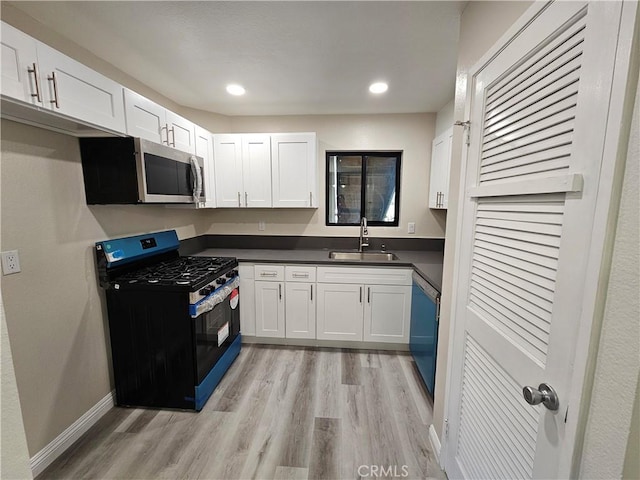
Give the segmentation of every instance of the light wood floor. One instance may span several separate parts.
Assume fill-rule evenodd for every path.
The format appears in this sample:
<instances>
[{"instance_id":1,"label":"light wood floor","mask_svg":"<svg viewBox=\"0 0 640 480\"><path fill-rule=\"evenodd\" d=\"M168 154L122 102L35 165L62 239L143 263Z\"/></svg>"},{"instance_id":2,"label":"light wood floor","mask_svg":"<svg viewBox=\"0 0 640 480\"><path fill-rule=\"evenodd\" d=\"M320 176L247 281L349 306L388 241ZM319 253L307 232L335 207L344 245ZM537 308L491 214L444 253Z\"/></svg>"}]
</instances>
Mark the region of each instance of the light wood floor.
<instances>
[{"instance_id":1,"label":"light wood floor","mask_svg":"<svg viewBox=\"0 0 640 480\"><path fill-rule=\"evenodd\" d=\"M391 477L402 478L446 478L435 462L428 438L428 426L431 422L431 404L419 379L411 355L401 352L363 351L317 348L243 345L241 353L201 412L114 408L107 414L84 436L39 476L38 480L58 478L177 479L195 478L206 479L342 479Z\"/></svg>"}]
</instances>

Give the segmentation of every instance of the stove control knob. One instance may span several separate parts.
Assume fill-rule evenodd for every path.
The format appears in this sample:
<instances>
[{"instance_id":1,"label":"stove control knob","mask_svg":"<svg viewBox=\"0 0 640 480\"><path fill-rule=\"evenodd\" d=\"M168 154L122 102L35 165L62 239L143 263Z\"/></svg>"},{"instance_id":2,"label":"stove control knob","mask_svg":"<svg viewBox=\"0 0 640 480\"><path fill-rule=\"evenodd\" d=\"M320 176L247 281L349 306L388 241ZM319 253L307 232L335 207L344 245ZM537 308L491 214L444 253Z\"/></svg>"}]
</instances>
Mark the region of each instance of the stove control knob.
<instances>
[{"instance_id":1,"label":"stove control knob","mask_svg":"<svg viewBox=\"0 0 640 480\"><path fill-rule=\"evenodd\" d=\"M217 279L216 278L216 283L220 285L221 285L227 282L226 278L222 277Z\"/></svg>"},{"instance_id":2,"label":"stove control knob","mask_svg":"<svg viewBox=\"0 0 640 480\"><path fill-rule=\"evenodd\" d=\"M237 270L233 270L227 273L227 277L231 279L232 278L236 277L238 275L238 271Z\"/></svg>"},{"instance_id":3,"label":"stove control knob","mask_svg":"<svg viewBox=\"0 0 640 480\"><path fill-rule=\"evenodd\" d=\"M212 288L208 286L207 286L203 288L199 291L200 294L205 296L210 294L212 292Z\"/></svg>"}]
</instances>

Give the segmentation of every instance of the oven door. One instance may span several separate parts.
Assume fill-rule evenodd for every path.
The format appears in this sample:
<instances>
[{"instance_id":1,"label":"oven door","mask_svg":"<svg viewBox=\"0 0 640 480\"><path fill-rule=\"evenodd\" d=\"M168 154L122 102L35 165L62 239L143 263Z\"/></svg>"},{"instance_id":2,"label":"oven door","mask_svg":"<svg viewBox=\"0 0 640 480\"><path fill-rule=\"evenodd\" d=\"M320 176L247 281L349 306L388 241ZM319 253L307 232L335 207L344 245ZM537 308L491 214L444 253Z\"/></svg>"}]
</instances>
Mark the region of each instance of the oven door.
<instances>
[{"instance_id":1,"label":"oven door","mask_svg":"<svg viewBox=\"0 0 640 480\"><path fill-rule=\"evenodd\" d=\"M240 332L239 297L239 289L235 287L222 302L217 304L210 310L201 314L194 319L197 383L199 385L236 338Z\"/></svg>"}]
</instances>

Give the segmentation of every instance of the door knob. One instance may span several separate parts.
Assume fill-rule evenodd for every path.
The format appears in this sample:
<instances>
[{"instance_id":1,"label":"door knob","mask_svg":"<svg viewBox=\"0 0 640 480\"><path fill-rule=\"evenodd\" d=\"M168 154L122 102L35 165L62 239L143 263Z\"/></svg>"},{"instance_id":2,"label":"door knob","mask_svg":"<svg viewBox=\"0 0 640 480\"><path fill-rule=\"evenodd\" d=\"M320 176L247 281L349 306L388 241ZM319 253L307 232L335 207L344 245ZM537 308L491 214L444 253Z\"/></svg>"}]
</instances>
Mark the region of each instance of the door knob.
<instances>
[{"instance_id":1,"label":"door knob","mask_svg":"<svg viewBox=\"0 0 640 480\"><path fill-rule=\"evenodd\" d=\"M558 410L559 406L559 400L556 392L551 386L545 383L541 383L537 389L530 386L525 386L523 389L523 394L525 401L531 405L537 405L541 403L548 409L554 411Z\"/></svg>"}]
</instances>

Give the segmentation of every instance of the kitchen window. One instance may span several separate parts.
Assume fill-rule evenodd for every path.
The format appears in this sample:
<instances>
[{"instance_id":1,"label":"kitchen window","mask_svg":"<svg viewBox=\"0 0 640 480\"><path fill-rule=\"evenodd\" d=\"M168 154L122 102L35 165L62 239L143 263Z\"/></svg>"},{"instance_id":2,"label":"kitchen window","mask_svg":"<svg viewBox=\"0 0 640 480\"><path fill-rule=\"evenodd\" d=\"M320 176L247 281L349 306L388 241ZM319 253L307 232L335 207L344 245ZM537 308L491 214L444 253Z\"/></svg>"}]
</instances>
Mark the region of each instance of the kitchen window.
<instances>
[{"instance_id":1,"label":"kitchen window","mask_svg":"<svg viewBox=\"0 0 640 480\"><path fill-rule=\"evenodd\" d=\"M401 153L397 151L387 152L375 151L369 152L326 152L326 225L359 225L362 217L366 217L370 226L398 226L399 222L400 177Z\"/></svg>"}]
</instances>

